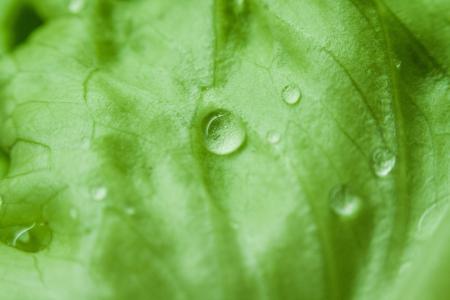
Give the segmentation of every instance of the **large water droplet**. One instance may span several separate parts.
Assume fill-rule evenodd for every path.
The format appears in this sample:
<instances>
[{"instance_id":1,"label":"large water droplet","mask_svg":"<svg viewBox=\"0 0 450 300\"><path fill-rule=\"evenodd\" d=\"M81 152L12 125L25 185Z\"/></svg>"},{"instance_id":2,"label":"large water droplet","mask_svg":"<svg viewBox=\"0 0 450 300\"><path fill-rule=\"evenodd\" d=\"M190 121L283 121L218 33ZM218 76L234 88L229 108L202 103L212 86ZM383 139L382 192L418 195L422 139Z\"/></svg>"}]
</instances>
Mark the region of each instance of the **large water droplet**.
<instances>
[{"instance_id":1,"label":"large water droplet","mask_svg":"<svg viewBox=\"0 0 450 300\"><path fill-rule=\"evenodd\" d=\"M285 86L282 91L282 97L283 101L290 105L291 105L295 104L299 102L301 97L301 91L299 87L297 85L293 84L288 84L290 85Z\"/></svg>"},{"instance_id":2,"label":"large water droplet","mask_svg":"<svg viewBox=\"0 0 450 300\"><path fill-rule=\"evenodd\" d=\"M34 253L38 252L48 247L52 239L52 232L50 228L47 224L43 223L35 223L25 226L13 226L2 228L0 229L0 233L2 242L9 246L10 246L22 251Z\"/></svg>"},{"instance_id":3,"label":"large water droplet","mask_svg":"<svg viewBox=\"0 0 450 300\"><path fill-rule=\"evenodd\" d=\"M212 112L205 117L203 121L203 134L205 147L211 152L218 155L225 155L237 151L243 144L246 137L246 132L241 119L232 113L226 110L221 109Z\"/></svg>"},{"instance_id":4,"label":"large water droplet","mask_svg":"<svg viewBox=\"0 0 450 300\"><path fill-rule=\"evenodd\" d=\"M433 235L436 230L446 214L449 207L449 201L441 201L434 204L427 209L422 215L418 223L417 237L425 239Z\"/></svg>"},{"instance_id":5,"label":"large water droplet","mask_svg":"<svg viewBox=\"0 0 450 300\"><path fill-rule=\"evenodd\" d=\"M380 177L383 177L388 175L393 169L395 167L396 159L395 155L389 149L385 148L377 148L373 153L372 157L373 169L376 175Z\"/></svg>"},{"instance_id":6,"label":"large water droplet","mask_svg":"<svg viewBox=\"0 0 450 300\"><path fill-rule=\"evenodd\" d=\"M352 193L346 185L342 185L336 187L331 190L330 195L330 206L333 212L337 215L343 217L356 217L361 209L361 201L359 197Z\"/></svg>"}]
</instances>

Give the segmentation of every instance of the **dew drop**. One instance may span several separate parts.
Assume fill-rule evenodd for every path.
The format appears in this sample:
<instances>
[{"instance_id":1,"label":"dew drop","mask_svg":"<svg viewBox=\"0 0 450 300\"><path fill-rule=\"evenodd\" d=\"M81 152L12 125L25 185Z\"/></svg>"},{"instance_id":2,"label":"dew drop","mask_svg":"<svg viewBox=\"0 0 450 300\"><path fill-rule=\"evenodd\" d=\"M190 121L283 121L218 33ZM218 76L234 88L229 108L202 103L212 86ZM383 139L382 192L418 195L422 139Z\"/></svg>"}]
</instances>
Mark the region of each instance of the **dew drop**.
<instances>
[{"instance_id":1,"label":"dew drop","mask_svg":"<svg viewBox=\"0 0 450 300\"><path fill-rule=\"evenodd\" d=\"M384 177L388 175L392 171L395 166L396 162L396 158L394 154L389 150L385 148L377 148L373 153L372 157L373 169L376 175L380 177Z\"/></svg>"},{"instance_id":2,"label":"dew drop","mask_svg":"<svg viewBox=\"0 0 450 300\"><path fill-rule=\"evenodd\" d=\"M331 190L330 195L330 205L331 209L336 215L347 218L356 216L359 212L361 208L361 201L359 197L354 194L349 190L347 186L342 185L336 187Z\"/></svg>"},{"instance_id":3,"label":"dew drop","mask_svg":"<svg viewBox=\"0 0 450 300\"><path fill-rule=\"evenodd\" d=\"M93 198L97 201L101 201L105 199L107 197L108 191L106 187L99 187L95 189L94 189L92 193Z\"/></svg>"},{"instance_id":4,"label":"dew drop","mask_svg":"<svg viewBox=\"0 0 450 300\"><path fill-rule=\"evenodd\" d=\"M299 102L301 97L301 92L298 86L294 84L290 84L286 86L285 86L282 91L282 98L284 102L290 105L293 105Z\"/></svg>"},{"instance_id":5,"label":"dew drop","mask_svg":"<svg viewBox=\"0 0 450 300\"><path fill-rule=\"evenodd\" d=\"M278 132L274 131L269 131L267 134L266 138L269 143L271 144L275 144L279 143L281 139L281 135Z\"/></svg>"},{"instance_id":6,"label":"dew drop","mask_svg":"<svg viewBox=\"0 0 450 300\"><path fill-rule=\"evenodd\" d=\"M226 155L234 152L240 148L244 144L246 137L246 132L243 124L240 118L236 116L232 113L226 110L221 109L212 112L203 119L203 136L206 149L211 152L218 155Z\"/></svg>"},{"instance_id":7,"label":"dew drop","mask_svg":"<svg viewBox=\"0 0 450 300\"><path fill-rule=\"evenodd\" d=\"M13 226L1 228L0 232L3 242L7 245L22 251L33 253L38 252L48 247L52 239L52 232L50 228L47 224L43 223L35 223L25 226Z\"/></svg>"},{"instance_id":8,"label":"dew drop","mask_svg":"<svg viewBox=\"0 0 450 300\"><path fill-rule=\"evenodd\" d=\"M427 238L433 235L436 230L442 221L446 213L449 208L449 202L445 201L441 201L436 203L431 206L424 212L419 220L417 234L418 238Z\"/></svg>"}]
</instances>

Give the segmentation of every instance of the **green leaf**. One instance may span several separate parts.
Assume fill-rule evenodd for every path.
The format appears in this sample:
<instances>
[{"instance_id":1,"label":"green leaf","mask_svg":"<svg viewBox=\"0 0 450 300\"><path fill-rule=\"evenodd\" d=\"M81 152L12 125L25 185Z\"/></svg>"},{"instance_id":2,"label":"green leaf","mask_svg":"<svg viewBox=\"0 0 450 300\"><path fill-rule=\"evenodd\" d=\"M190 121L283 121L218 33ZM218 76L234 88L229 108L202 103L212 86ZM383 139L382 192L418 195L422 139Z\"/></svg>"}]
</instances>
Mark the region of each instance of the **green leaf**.
<instances>
[{"instance_id":1,"label":"green leaf","mask_svg":"<svg viewBox=\"0 0 450 300\"><path fill-rule=\"evenodd\" d=\"M0 0L0 232L0 296L13 300L130 299L364 299L449 299L447 280L450 270L449 211L450 161L449 33L448 0L299 1L295 0L193 0L189 1L137 0Z\"/></svg>"}]
</instances>

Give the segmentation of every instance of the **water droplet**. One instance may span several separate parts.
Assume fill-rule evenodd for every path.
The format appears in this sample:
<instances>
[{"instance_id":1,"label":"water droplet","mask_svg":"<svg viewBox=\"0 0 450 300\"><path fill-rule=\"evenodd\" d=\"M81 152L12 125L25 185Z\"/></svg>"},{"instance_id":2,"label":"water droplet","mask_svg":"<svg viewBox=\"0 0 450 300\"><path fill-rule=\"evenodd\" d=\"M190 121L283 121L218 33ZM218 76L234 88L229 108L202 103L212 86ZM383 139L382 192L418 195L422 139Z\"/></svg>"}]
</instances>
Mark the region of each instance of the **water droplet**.
<instances>
[{"instance_id":1,"label":"water droplet","mask_svg":"<svg viewBox=\"0 0 450 300\"><path fill-rule=\"evenodd\" d=\"M126 207L125 209L125 213L130 216L132 216L136 214L136 211L134 207L128 206L130 207Z\"/></svg>"},{"instance_id":2,"label":"water droplet","mask_svg":"<svg viewBox=\"0 0 450 300\"><path fill-rule=\"evenodd\" d=\"M90 138L83 138L81 141L81 147L83 150L87 150L90 149L91 145L91 141Z\"/></svg>"},{"instance_id":3,"label":"water droplet","mask_svg":"<svg viewBox=\"0 0 450 300\"><path fill-rule=\"evenodd\" d=\"M245 7L245 0L233 0L233 7L234 11L236 14L240 14L244 11Z\"/></svg>"},{"instance_id":4,"label":"water droplet","mask_svg":"<svg viewBox=\"0 0 450 300\"><path fill-rule=\"evenodd\" d=\"M330 206L333 212L339 216L344 217L352 217L356 216L359 212L361 208L361 201L359 197L354 194L349 190L347 186L343 185L335 187L331 190L330 195Z\"/></svg>"},{"instance_id":5,"label":"water droplet","mask_svg":"<svg viewBox=\"0 0 450 300\"><path fill-rule=\"evenodd\" d=\"M242 146L246 137L246 133L241 119L230 112L226 110L221 109L210 113L203 119L203 134L205 147L211 152L218 155L226 155L234 152Z\"/></svg>"},{"instance_id":6,"label":"water droplet","mask_svg":"<svg viewBox=\"0 0 450 300\"><path fill-rule=\"evenodd\" d=\"M440 224L443 220L443 219L446 214L449 207L449 201L441 201L436 203L435 203L426 210L422 215L418 223L418 229L417 234L418 238L427 238L431 236L436 230Z\"/></svg>"},{"instance_id":7,"label":"water droplet","mask_svg":"<svg viewBox=\"0 0 450 300\"><path fill-rule=\"evenodd\" d=\"M393 169L395 167L396 159L395 155L389 150L385 148L377 148L373 153L372 157L373 163L373 168L376 175L380 177L384 177L388 175Z\"/></svg>"},{"instance_id":8,"label":"water droplet","mask_svg":"<svg viewBox=\"0 0 450 300\"><path fill-rule=\"evenodd\" d=\"M85 4L85 0L71 0L69 4L69 11L73 13L78 13L82 11L80 10L83 10Z\"/></svg>"},{"instance_id":9,"label":"water droplet","mask_svg":"<svg viewBox=\"0 0 450 300\"><path fill-rule=\"evenodd\" d=\"M281 139L281 135L278 132L274 131L269 131L267 134L267 141L271 144L275 144L279 143Z\"/></svg>"},{"instance_id":10,"label":"water droplet","mask_svg":"<svg viewBox=\"0 0 450 300\"><path fill-rule=\"evenodd\" d=\"M71 219L75 220L78 219L79 215L79 213L77 209L75 208L71 208L69 211L69 215Z\"/></svg>"},{"instance_id":11,"label":"water droplet","mask_svg":"<svg viewBox=\"0 0 450 300\"><path fill-rule=\"evenodd\" d=\"M1 228L0 231L2 242L9 246L13 247L19 250L27 252L34 253L38 252L48 247L52 239L52 232L50 228L47 224L43 223L34 223L27 226L13 226Z\"/></svg>"},{"instance_id":12,"label":"water droplet","mask_svg":"<svg viewBox=\"0 0 450 300\"><path fill-rule=\"evenodd\" d=\"M405 262L400 266L400 267L398 271L398 275L402 276L406 274L410 271L411 271L412 265L413 264L409 261Z\"/></svg>"},{"instance_id":13,"label":"water droplet","mask_svg":"<svg viewBox=\"0 0 450 300\"><path fill-rule=\"evenodd\" d=\"M290 105L291 105L295 104L299 102L301 97L301 92L298 86L294 84L290 84L286 86L285 86L282 91L282 97L283 101Z\"/></svg>"},{"instance_id":14,"label":"water droplet","mask_svg":"<svg viewBox=\"0 0 450 300\"><path fill-rule=\"evenodd\" d=\"M395 60L395 67L398 69L400 69L402 64L403 63L399 60Z\"/></svg>"},{"instance_id":15,"label":"water droplet","mask_svg":"<svg viewBox=\"0 0 450 300\"><path fill-rule=\"evenodd\" d=\"M93 196L94 200L98 201L102 201L103 200L107 197L108 191L106 187L99 187L93 190Z\"/></svg>"}]
</instances>

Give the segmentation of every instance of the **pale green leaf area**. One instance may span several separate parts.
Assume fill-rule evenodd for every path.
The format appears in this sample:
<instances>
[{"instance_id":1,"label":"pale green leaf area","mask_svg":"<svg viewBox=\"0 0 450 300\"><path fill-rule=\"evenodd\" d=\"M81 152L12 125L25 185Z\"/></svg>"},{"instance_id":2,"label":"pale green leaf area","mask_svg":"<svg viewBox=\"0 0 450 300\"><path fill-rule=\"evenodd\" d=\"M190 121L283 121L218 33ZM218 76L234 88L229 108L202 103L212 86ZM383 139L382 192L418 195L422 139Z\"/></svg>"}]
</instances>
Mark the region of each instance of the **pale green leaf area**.
<instances>
[{"instance_id":1,"label":"pale green leaf area","mask_svg":"<svg viewBox=\"0 0 450 300\"><path fill-rule=\"evenodd\" d=\"M173 300L253 300L450 300L450 74L450 1L444 0L34 0L0 0L0 300Z\"/></svg>"}]
</instances>

